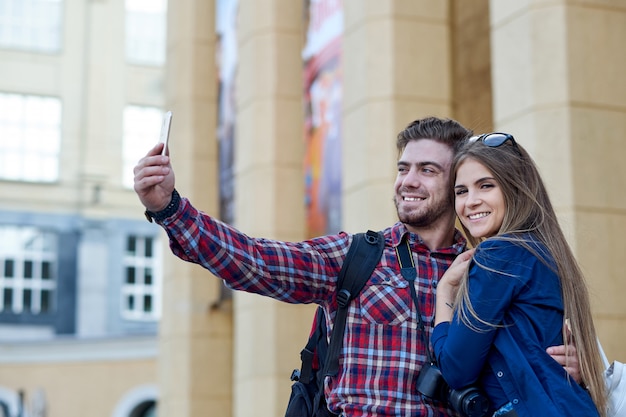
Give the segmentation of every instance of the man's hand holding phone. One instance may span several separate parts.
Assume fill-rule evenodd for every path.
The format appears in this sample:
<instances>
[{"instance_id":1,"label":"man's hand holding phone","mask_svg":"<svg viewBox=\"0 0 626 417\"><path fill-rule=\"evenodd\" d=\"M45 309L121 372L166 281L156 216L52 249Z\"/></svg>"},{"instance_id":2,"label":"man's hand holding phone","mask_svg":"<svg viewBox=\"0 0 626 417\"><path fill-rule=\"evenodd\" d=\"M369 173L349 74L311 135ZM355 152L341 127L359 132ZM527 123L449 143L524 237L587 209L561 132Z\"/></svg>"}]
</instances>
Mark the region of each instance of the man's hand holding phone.
<instances>
[{"instance_id":1,"label":"man's hand holding phone","mask_svg":"<svg viewBox=\"0 0 626 417\"><path fill-rule=\"evenodd\" d=\"M160 137L158 142L138 163L134 169L134 188L141 202L149 211L158 212L165 208L171 201L175 183L175 177L170 162L168 149L169 131L171 124L172 113L169 110L164 116Z\"/></svg>"}]
</instances>

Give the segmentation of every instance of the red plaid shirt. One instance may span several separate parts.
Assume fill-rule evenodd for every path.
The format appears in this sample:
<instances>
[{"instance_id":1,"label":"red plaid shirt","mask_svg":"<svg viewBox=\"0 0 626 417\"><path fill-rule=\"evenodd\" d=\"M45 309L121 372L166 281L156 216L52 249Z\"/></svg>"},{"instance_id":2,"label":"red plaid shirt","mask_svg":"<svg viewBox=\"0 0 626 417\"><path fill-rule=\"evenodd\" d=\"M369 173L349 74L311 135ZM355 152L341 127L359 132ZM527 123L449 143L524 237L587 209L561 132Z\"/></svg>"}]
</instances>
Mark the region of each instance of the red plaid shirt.
<instances>
[{"instance_id":1,"label":"red plaid shirt","mask_svg":"<svg viewBox=\"0 0 626 417\"><path fill-rule=\"evenodd\" d=\"M325 392L329 408L336 413L348 416L392 416L396 417L435 416L455 416L443 403L426 398L417 392L416 382L419 371L426 360L426 347L418 331L416 311L407 282L401 275L395 249L408 231L401 222L384 230L385 248L382 258L361 294L349 306L339 372L336 378L327 378ZM229 287L266 296L290 303L315 303L323 305L332 320L336 312L335 291L338 275L352 238L346 233L320 237L301 242L285 242L260 238L252 238L196 210L184 197L176 214L160 223L169 235L171 248L174 254L183 260L199 264L224 280ZM465 249L465 241L457 230L453 247L431 251L422 243L417 235L409 233L409 239L418 273L416 287L422 316L430 339L435 309L435 289L439 279L457 255Z\"/></svg>"}]
</instances>

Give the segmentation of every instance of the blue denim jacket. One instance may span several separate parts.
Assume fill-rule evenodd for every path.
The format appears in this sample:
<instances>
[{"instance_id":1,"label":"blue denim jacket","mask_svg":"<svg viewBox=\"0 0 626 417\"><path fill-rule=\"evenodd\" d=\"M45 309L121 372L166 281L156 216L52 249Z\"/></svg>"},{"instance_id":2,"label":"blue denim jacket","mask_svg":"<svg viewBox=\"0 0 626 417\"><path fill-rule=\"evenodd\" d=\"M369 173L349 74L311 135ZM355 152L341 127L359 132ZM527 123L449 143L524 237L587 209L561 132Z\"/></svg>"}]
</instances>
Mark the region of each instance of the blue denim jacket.
<instances>
[{"instance_id":1,"label":"blue denim jacket","mask_svg":"<svg viewBox=\"0 0 626 417\"><path fill-rule=\"evenodd\" d=\"M492 403L493 411L510 401L520 417L563 416L567 415L586 416L599 416L598 412L589 394L567 375L566 371L546 353L547 347L562 344L563 308L559 280L551 265L553 259L527 234L533 251L516 243L493 239L486 240L479 245L469 269L469 293L473 308L481 319L498 327L489 326L473 321L474 330L455 318L450 322L441 323L433 330L432 343L442 374L451 387L458 389L476 382L484 388Z\"/></svg>"}]
</instances>

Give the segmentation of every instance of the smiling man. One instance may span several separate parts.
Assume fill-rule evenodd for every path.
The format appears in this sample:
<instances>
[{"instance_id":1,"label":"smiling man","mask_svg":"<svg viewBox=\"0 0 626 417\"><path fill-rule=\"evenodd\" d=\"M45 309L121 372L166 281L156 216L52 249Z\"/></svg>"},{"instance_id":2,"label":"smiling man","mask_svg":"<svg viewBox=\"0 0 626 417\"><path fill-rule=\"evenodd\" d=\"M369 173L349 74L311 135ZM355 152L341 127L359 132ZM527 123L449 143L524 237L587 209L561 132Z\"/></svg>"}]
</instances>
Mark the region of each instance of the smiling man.
<instances>
[{"instance_id":1,"label":"smiling man","mask_svg":"<svg viewBox=\"0 0 626 417\"><path fill-rule=\"evenodd\" d=\"M411 232L419 234L429 248L434 249L450 245L453 239L455 214L451 209L449 193L450 179L450 167L453 156L453 149L450 145L432 139L408 140L405 145L403 138L398 145L401 154L398 161L398 173L395 184L395 203L399 219L407 228Z\"/></svg>"}]
</instances>

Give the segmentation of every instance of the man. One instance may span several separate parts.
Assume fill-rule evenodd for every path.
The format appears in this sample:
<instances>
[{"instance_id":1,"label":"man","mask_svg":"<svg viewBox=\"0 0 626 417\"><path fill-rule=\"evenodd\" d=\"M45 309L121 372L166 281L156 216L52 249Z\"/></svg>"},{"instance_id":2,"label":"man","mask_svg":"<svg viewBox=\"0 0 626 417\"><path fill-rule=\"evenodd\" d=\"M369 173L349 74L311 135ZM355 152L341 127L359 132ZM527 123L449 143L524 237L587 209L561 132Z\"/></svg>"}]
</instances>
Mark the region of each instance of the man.
<instances>
[{"instance_id":1,"label":"man","mask_svg":"<svg viewBox=\"0 0 626 417\"><path fill-rule=\"evenodd\" d=\"M466 240L455 228L450 176L450 168L456 148L472 133L454 120L430 117L412 122L397 138L399 157L394 199L400 222L384 230L385 248L379 263L360 295L349 307L339 373L328 381L325 394L328 406L335 413L350 416L388 416L455 415L446 402L427 398L418 393L416 383L419 372L427 357L428 340L433 328L436 283L454 259L466 249ZM135 189L150 218L167 230L173 254L184 260L200 264L225 281L231 288L259 294L290 303L315 303L321 305L332 320L337 309L335 294L338 275L352 239L347 233L319 237L301 242L284 242L260 238L250 238L230 226L197 211L188 200L179 196L174 187L175 183L169 157L159 155L163 147L159 143L135 166ZM395 248L406 239L410 245L418 274L415 283L419 307L412 298L408 282L402 277ZM564 347L558 347L555 352L557 361L564 365ZM418 331L418 310L427 332ZM576 378L577 366L569 357L569 364L574 366L572 373Z\"/></svg>"}]
</instances>

